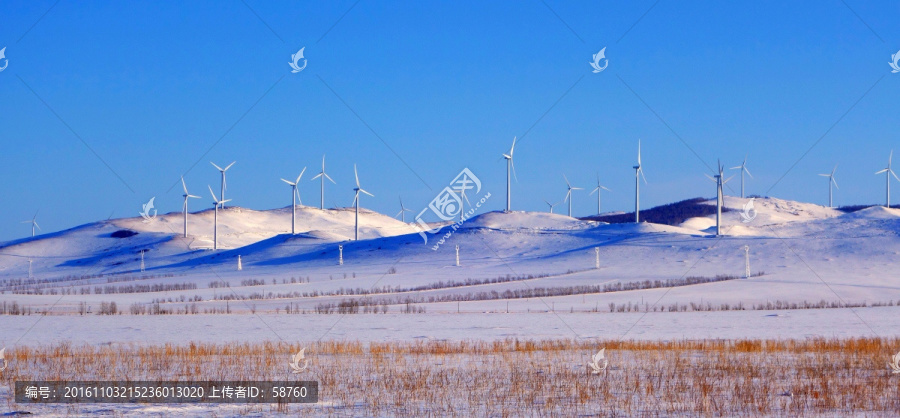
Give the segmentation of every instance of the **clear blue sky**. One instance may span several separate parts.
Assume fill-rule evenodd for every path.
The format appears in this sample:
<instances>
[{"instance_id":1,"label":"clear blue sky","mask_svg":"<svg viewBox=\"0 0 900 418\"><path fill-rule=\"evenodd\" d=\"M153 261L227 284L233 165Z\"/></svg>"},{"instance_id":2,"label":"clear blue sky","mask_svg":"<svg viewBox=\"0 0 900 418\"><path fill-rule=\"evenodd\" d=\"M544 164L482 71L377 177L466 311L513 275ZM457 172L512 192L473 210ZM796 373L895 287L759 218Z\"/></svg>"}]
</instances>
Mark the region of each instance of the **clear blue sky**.
<instances>
[{"instance_id":1,"label":"clear blue sky","mask_svg":"<svg viewBox=\"0 0 900 418\"><path fill-rule=\"evenodd\" d=\"M310 182L323 154L328 154L328 170L338 184L327 188L327 205L351 205L354 162L358 164L364 187L377 196L363 200L364 206L392 215L397 212L397 196L417 212L464 167L469 167L494 195L487 210L504 207L505 164L499 159L515 135L521 138L515 154L519 181L512 186L514 210L546 210L542 199L561 200L565 192L563 173L576 185L590 189L597 172L612 191L604 196L606 210L631 210L636 141L644 140L643 162L649 185L641 187L644 207L697 196L714 196L714 185L703 177L719 157L731 167L749 153L750 193L826 204L826 180L817 176L838 164L836 204L883 203L884 180L872 174L885 166L890 149L900 150L898 110L900 74L890 74L889 57L900 48L900 18L896 2L826 1L677 2L673 1L563 2L555 0L510 2L385 2L368 0L319 2L204 1L176 2L88 2L41 0L0 2L0 43L10 64L0 75L0 200L0 241L28 236L29 226L17 223L39 211L38 220L46 233L102 219L137 215L143 203L154 196L161 213L181 210L181 186L173 187L183 173L191 192L205 197L191 202L193 210L210 207L207 185L218 186L219 175L208 163L238 161L229 173L229 195L235 205L259 209L288 206L290 189L278 179L295 177L304 166L308 167L301 189L305 204L318 204L318 183ZM603 73L591 74L590 56L605 46L610 65ZM575 196L575 215L594 213L595 201L584 191ZM290 56L303 46L309 66L299 74L290 74Z\"/></svg>"}]
</instances>

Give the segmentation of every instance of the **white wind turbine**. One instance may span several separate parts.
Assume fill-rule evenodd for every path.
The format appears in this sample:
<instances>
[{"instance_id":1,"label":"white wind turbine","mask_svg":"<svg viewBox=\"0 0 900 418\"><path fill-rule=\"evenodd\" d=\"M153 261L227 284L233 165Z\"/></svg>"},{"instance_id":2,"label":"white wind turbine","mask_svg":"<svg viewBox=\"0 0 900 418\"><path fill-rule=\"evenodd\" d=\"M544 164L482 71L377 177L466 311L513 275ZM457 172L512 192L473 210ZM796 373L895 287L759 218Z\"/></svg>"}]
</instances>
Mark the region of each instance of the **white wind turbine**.
<instances>
[{"instance_id":1,"label":"white wind turbine","mask_svg":"<svg viewBox=\"0 0 900 418\"><path fill-rule=\"evenodd\" d=\"M402 197L399 197L400 204L400 208L401 208L397 215L395 215L395 219L397 216L401 217L401 221L405 223L405 212L411 212L412 210L405 208L402 201Z\"/></svg>"},{"instance_id":2,"label":"white wind turbine","mask_svg":"<svg viewBox=\"0 0 900 418\"><path fill-rule=\"evenodd\" d=\"M829 179L829 208L833 207L833 191L832 186L839 188L834 178L834 174L838 165L836 165L830 174L819 174L819 176L828 177Z\"/></svg>"},{"instance_id":3,"label":"white wind turbine","mask_svg":"<svg viewBox=\"0 0 900 418\"><path fill-rule=\"evenodd\" d=\"M35 228L40 229L40 228L36 221L36 216L38 212L37 211L31 220L22 221L21 223L29 223L31 224L32 232L32 237L35 237Z\"/></svg>"},{"instance_id":4,"label":"white wind turbine","mask_svg":"<svg viewBox=\"0 0 900 418\"><path fill-rule=\"evenodd\" d=\"M639 184L640 178L644 178L643 179L646 185L647 182L643 172L641 162L641 145L639 139L638 156L637 161L637 165L632 167L635 169L635 179L636 183L635 196L635 223L639 223L639 215L640 207L639 203L640 191Z\"/></svg>"},{"instance_id":5,"label":"white wind turbine","mask_svg":"<svg viewBox=\"0 0 900 418\"><path fill-rule=\"evenodd\" d=\"M892 170L891 167L892 153L892 149L889 158L888 167L875 173L876 174L886 173L886 207L890 208L890 179L892 174L899 182L900 180Z\"/></svg>"},{"instance_id":6,"label":"white wind turbine","mask_svg":"<svg viewBox=\"0 0 900 418\"><path fill-rule=\"evenodd\" d=\"M740 166L738 166L730 168L731 169L739 169L742 171L740 172L741 178L741 198L744 198L744 173L747 172L745 173L751 177L749 178L753 178L752 174L749 171L746 167L746 162L747 158L745 155L745 158Z\"/></svg>"},{"instance_id":7,"label":"white wind turbine","mask_svg":"<svg viewBox=\"0 0 900 418\"><path fill-rule=\"evenodd\" d=\"M721 235L721 219L722 209L724 202L723 186L734 177L733 176L727 179L724 179L724 168L720 162L718 162L718 174L713 177L706 175L708 178L716 183L717 193L717 202L716 225L716 234L717 236Z\"/></svg>"},{"instance_id":8,"label":"white wind turbine","mask_svg":"<svg viewBox=\"0 0 900 418\"><path fill-rule=\"evenodd\" d=\"M229 200L225 200L225 191L227 187L226 176L225 172L229 169L234 165L236 161L230 164L223 169L214 163L210 162L216 169L220 171L221 175L221 196L223 200L222 208L225 208L224 202L231 201Z\"/></svg>"},{"instance_id":9,"label":"white wind turbine","mask_svg":"<svg viewBox=\"0 0 900 418\"><path fill-rule=\"evenodd\" d=\"M286 183L292 187L292 229L291 231L292 235L295 234L295 215L297 200L300 200L300 204L302 205L302 199L298 199L300 195L297 187L302 176L305 173L306 167L304 167L300 174L294 182L291 182L287 180L282 178L281 180Z\"/></svg>"},{"instance_id":10,"label":"white wind turbine","mask_svg":"<svg viewBox=\"0 0 900 418\"><path fill-rule=\"evenodd\" d=\"M368 195L374 197L374 195L363 189L360 186L356 165L354 165L354 171L356 183L356 187L353 189L355 192L354 205L355 203L355 239L353 240L358 240L359 222L359 196L360 192Z\"/></svg>"},{"instance_id":11,"label":"white wind turbine","mask_svg":"<svg viewBox=\"0 0 900 418\"><path fill-rule=\"evenodd\" d=\"M507 199L506 212L511 212L511 181L510 177L511 171L513 176L515 176L515 171L514 167L513 158L514 149L516 142L516 138L515 136L510 150L508 154L502 154L502 156L507 162Z\"/></svg>"},{"instance_id":12,"label":"white wind turbine","mask_svg":"<svg viewBox=\"0 0 900 418\"><path fill-rule=\"evenodd\" d=\"M583 190L582 188L574 187L569 183L565 175L564 174L564 178L566 182L568 188L566 196L563 202L568 201L568 216L571 217L572 215L572 191L575 190Z\"/></svg>"},{"instance_id":13,"label":"white wind turbine","mask_svg":"<svg viewBox=\"0 0 900 418\"><path fill-rule=\"evenodd\" d=\"M213 198L214 208L214 250L217 250L217 220L218 208L221 204L224 208L224 204L230 200L218 200L215 195L210 186L208 185L209 190Z\"/></svg>"},{"instance_id":14,"label":"white wind turbine","mask_svg":"<svg viewBox=\"0 0 900 418\"><path fill-rule=\"evenodd\" d=\"M561 202L553 203L551 203L548 201L544 199L544 201L549 207L549 213L553 214L553 208Z\"/></svg>"},{"instance_id":15,"label":"white wind turbine","mask_svg":"<svg viewBox=\"0 0 900 418\"><path fill-rule=\"evenodd\" d=\"M601 212L601 189L604 190L609 191L611 190L605 187L600 184L599 174L598 173L597 180L597 187L592 190L590 194L597 193L597 204L598 216Z\"/></svg>"},{"instance_id":16,"label":"white wind turbine","mask_svg":"<svg viewBox=\"0 0 900 418\"><path fill-rule=\"evenodd\" d=\"M326 178L334 184L337 184L331 177L326 174L325 169L325 155L323 155L322 164L322 171L310 180L314 180L321 177L321 198L320 209L324 209L324 190L325 184L324 182Z\"/></svg>"},{"instance_id":17,"label":"white wind turbine","mask_svg":"<svg viewBox=\"0 0 900 418\"><path fill-rule=\"evenodd\" d=\"M182 176L181 180L183 187L184 192L183 196L184 200L183 205L183 237L187 238L187 224L188 202L188 198L199 198L201 197L189 194Z\"/></svg>"}]
</instances>

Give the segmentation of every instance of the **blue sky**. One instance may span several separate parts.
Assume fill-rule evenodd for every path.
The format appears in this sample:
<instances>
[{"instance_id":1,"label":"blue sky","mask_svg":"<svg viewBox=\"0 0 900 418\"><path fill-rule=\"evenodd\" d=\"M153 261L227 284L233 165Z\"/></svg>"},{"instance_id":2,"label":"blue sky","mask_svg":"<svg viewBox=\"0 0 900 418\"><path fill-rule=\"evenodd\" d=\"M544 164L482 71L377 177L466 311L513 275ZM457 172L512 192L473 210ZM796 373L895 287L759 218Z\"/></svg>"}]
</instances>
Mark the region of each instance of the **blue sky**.
<instances>
[{"instance_id":1,"label":"blue sky","mask_svg":"<svg viewBox=\"0 0 900 418\"><path fill-rule=\"evenodd\" d=\"M0 2L0 43L10 64L0 75L0 177L0 240L16 239L31 232L21 222L36 213L45 233L110 217L137 216L142 204L155 195L159 212L180 211L182 173L192 193L205 197L191 202L193 210L211 207L206 185L218 186L219 177L208 161L233 162L227 195L235 205L259 209L288 206L290 189L278 179L294 177L307 166L301 191L305 204L318 205L318 183L309 181L326 153L329 173L339 184L327 186L327 205L350 206L353 195L353 163L358 164L363 186L377 197L364 199L362 205L393 216L399 194L416 213L464 167L469 167L493 195L487 210L505 206L505 164L499 160L515 135L521 139L515 154L518 182L513 184L513 210L546 210L543 200L559 201L565 195L564 173L575 185L590 189L597 174L612 191L604 196L605 210L630 210L633 204L633 169L638 138L643 140L643 162L649 184L641 187L644 207L697 196L715 196L714 185L703 177L720 157L730 167L749 154L748 193L826 204L826 180L817 176L838 164L835 204L884 203L884 180L872 174L885 166L890 149L900 147L897 107L900 78L887 64L900 47L897 5L891 2L829 1L676 2L670 1L586 2L378 2L369 0L320 2L79 2L50 0ZM575 215L593 214L597 203L584 191L575 195ZM305 46L306 70L290 74L289 56ZM606 46L607 70L591 74L590 56Z\"/></svg>"}]
</instances>

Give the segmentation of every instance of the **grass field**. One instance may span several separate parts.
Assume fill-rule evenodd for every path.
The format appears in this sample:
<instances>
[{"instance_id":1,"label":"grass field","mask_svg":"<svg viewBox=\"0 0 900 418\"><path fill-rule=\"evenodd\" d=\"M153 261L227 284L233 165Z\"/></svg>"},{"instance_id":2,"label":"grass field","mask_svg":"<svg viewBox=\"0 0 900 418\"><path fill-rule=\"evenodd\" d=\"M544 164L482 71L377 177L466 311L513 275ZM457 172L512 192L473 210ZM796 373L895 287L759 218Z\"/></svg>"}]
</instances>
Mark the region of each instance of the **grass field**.
<instances>
[{"instance_id":1,"label":"grass field","mask_svg":"<svg viewBox=\"0 0 900 418\"><path fill-rule=\"evenodd\" d=\"M15 380L316 380L320 382L320 401L317 405L205 406L205 413L215 412L222 415L261 415L311 412L317 415L385 416L389 415L464 416L561 415L646 416L669 415L839 415L856 414L894 416L900 414L900 375L892 375L886 363L900 345L899 339L813 339L782 341L741 340L737 341L615 342L560 340L483 342L479 341L390 343L325 342L307 346L311 366L301 374L292 374L288 364L291 355L302 347L283 343L89 346L65 344L37 347L19 347L6 351L9 367L2 375L7 409L79 415L84 405L14 405L11 394ZM594 375L587 365L593 352L605 345L609 369ZM146 405L160 411L179 406Z\"/></svg>"}]
</instances>

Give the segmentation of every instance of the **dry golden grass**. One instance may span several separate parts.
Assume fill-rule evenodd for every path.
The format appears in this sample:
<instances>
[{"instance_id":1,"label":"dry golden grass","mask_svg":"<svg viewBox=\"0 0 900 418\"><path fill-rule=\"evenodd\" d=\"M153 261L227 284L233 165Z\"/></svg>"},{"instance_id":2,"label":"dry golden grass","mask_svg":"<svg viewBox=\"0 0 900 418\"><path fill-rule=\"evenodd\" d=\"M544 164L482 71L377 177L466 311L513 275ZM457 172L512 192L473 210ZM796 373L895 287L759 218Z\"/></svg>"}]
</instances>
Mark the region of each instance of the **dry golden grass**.
<instances>
[{"instance_id":1,"label":"dry golden grass","mask_svg":"<svg viewBox=\"0 0 900 418\"><path fill-rule=\"evenodd\" d=\"M6 352L11 365L0 377L11 393L15 380L316 380L320 382L320 405L263 406L244 410L248 413L311 413L325 415L519 416L524 415L553 416L599 415L610 416L706 415L745 416L776 415L789 416L858 414L900 416L900 375L892 376L887 366L889 356L900 348L900 339L865 339L841 339L644 342L630 341L541 340L471 341L450 342L432 341L390 343L322 342L308 346L311 367L301 375L289 373L288 358L302 347L275 342L222 344L82 346L67 344L37 347L17 347ZM606 347L611 367L600 374L591 374L586 362L599 347ZM8 399L9 410L18 408Z\"/></svg>"}]
</instances>

